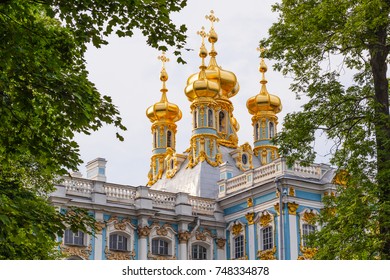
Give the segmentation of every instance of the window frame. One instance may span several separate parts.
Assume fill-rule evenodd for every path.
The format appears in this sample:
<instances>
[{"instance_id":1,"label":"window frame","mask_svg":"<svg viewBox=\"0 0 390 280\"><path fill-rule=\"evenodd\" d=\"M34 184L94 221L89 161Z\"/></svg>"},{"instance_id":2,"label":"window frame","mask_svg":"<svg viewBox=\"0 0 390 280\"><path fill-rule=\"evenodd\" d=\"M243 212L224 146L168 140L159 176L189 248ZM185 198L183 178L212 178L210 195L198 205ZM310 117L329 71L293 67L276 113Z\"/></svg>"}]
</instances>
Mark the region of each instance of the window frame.
<instances>
[{"instance_id":1,"label":"window frame","mask_svg":"<svg viewBox=\"0 0 390 280\"><path fill-rule=\"evenodd\" d=\"M152 247L151 251L153 255L168 256L170 256L169 247L169 243L167 240L159 238L154 238L151 243ZM154 243L158 242L157 243L157 244Z\"/></svg>"},{"instance_id":2,"label":"window frame","mask_svg":"<svg viewBox=\"0 0 390 280\"><path fill-rule=\"evenodd\" d=\"M69 229L66 229L64 233L64 244L70 246L86 246L85 243L85 233L80 230L79 229L76 233ZM81 245L80 242L76 241L77 240L81 240ZM82 234L81 235L81 236L78 235ZM69 240L70 239L72 240Z\"/></svg>"},{"instance_id":3,"label":"window frame","mask_svg":"<svg viewBox=\"0 0 390 280\"><path fill-rule=\"evenodd\" d=\"M128 252L129 250L129 236L116 232L109 234L109 250L113 251ZM120 246L124 246L124 248L118 248L120 247L119 244L123 244ZM116 237L115 244L113 243L115 242L111 239L115 239L113 238ZM115 247L111 246L113 245L115 245ZM118 239L122 239L121 241Z\"/></svg>"},{"instance_id":4,"label":"window frame","mask_svg":"<svg viewBox=\"0 0 390 280\"><path fill-rule=\"evenodd\" d=\"M191 249L191 259L194 260L207 260L208 258L208 249L204 246L201 244L192 244ZM194 249L197 248L197 252L195 253L199 256L195 257L194 256Z\"/></svg>"},{"instance_id":5,"label":"window frame","mask_svg":"<svg viewBox=\"0 0 390 280\"><path fill-rule=\"evenodd\" d=\"M261 241L261 245L262 251L269 250L274 248L274 230L272 225L267 225L269 226L263 227L260 230ZM266 232L267 231L269 232Z\"/></svg>"},{"instance_id":6,"label":"window frame","mask_svg":"<svg viewBox=\"0 0 390 280\"><path fill-rule=\"evenodd\" d=\"M234 259L236 259L243 258L245 255L245 238L243 234L239 234L233 238L233 251ZM237 242L238 240L239 242L239 243Z\"/></svg>"}]
</instances>

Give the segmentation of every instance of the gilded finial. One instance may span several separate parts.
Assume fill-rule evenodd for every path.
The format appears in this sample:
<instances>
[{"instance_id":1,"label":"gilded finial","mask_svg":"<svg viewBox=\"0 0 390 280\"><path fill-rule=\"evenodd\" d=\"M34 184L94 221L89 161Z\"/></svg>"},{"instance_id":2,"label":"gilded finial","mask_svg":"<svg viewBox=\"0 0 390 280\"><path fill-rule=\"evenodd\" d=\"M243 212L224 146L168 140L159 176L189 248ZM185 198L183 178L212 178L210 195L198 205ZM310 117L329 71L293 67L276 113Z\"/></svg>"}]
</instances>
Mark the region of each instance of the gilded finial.
<instances>
[{"instance_id":1,"label":"gilded finial","mask_svg":"<svg viewBox=\"0 0 390 280\"><path fill-rule=\"evenodd\" d=\"M267 70L267 67L264 61L264 54L267 50L263 47L257 48L256 50L260 52L261 61L260 63L259 70L262 74L263 72L263 77L264 79L264 74Z\"/></svg>"},{"instance_id":2,"label":"gilded finial","mask_svg":"<svg viewBox=\"0 0 390 280\"><path fill-rule=\"evenodd\" d=\"M162 63L162 68L160 74L160 79L163 83L163 86L161 90L162 92L166 92L167 90L165 82L168 80L168 75L165 69L165 63L169 62L169 58L167 56L166 58L165 52L162 52L161 56L158 56L158 61L159 59ZM164 99L164 96L163 97Z\"/></svg>"},{"instance_id":3,"label":"gilded finial","mask_svg":"<svg viewBox=\"0 0 390 280\"><path fill-rule=\"evenodd\" d=\"M204 61L204 60L207 56L207 50L205 46L204 40L207 36L207 32L206 34L205 29L203 25L201 29L201 30L196 33L201 36L202 40L202 43L200 48L199 55L202 59L202 63L200 67L201 69L205 69L206 67Z\"/></svg>"},{"instance_id":4,"label":"gilded finial","mask_svg":"<svg viewBox=\"0 0 390 280\"><path fill-rule=\"evenodd\" d=\"M214 24L215 22L219 22L219 18L216 17L213 10L211 10L209 15L206 15L205 18L211 22L211 26L210 30L208 34L208 40L211 44L211 49L210 53L209 53L211 57L210 64L212 65L216 65L215 57L217 54L217 52L215 50L214 45L218 40L218 36L214 29Z\"/></svg>"},{"instance_id":5,"label":"gilded finial","mask_svg":"<svg viewBox=\"0 0 390 280\"><path fill-rule=\"evenodd\" d=\"M166 51L163 51L161 56L158 56L158 60L162 61L162 67L165 68L165 63L170 61L168 57L166 57L165 52Z\"/></svg>"},{"instance_id":6,"label":"gilded finial","mask_svg":"<svg viewBox=\"0 0 390 280\"><path fill-rule=\"evenodd\" d=\"M212 9L210 12L210 15L206 15L205 17L208 21L209 19L212 25L212 29L214 26L214 22L219 22L219 18L218 18L214 15L214 11Z\"/></svg>"}]
</instances>

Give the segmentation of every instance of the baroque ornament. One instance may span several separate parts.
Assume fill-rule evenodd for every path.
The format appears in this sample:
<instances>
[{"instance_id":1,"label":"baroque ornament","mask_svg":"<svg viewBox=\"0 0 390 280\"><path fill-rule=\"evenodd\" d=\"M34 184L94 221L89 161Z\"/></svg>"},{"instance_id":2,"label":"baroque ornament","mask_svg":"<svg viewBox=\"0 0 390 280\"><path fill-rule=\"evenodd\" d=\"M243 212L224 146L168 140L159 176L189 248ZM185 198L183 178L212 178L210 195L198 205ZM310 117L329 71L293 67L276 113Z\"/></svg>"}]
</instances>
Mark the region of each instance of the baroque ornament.
<instances>
[{"instance_id":1,"label":"baroque ornament","mask_svg":"<svg viewBox=\"0 0 390 280\"><path fill-rule=\"evenodd\" d=\"M296 215L296 212L299 206L300 205L294 202L288 202L288 209L289 215Z\"/></svg>"},{"instance_id":2,"label":"baroque ornament","mask_svg":"<svg viewBox=\"0 0 390 280\"><path fill-rule=\"evenodd\" d=\"M217 237L216 242L218 249L224 249L226 243L226 239L222 238L218 238Z\"/></svg>"},{"instance_id":3,"label":"baroque ornament","mask_svg":"<svg viewBox=\"0 0 390 280\"><path fill-rule=\"evenodd\" d=\"M315 248L310 248L301 246L300 249L302 253L303 254L298 257L298 260L312 260L317 252L318 250Z\"/></svg>"},{"instance_id":4,"label":"baroque ornament","mask_svg":"<svg viewBox=\"0 0 390 280\"><path fill-rule=\"evenodd\" d=\"M304 212L302 219L305 222L312 225L315 224L315 220L316 214L311 210L309 211Z\"/></svg>"},{"instance_id":5,"label":"baroque ornament","mask_svg":"<svg viewBox=\"0 0 390 280\"><path fill-rule=\"evenodd\" d=\"M66 256L69 257L73 256L77 256L85 260L89 259L89 257L92 251L92 248L91 243L88 247L84 246L82 247L76 246L72 246L60 245L61 252Z\"/></svg>"},{"instance_id":6,"label":"baroque ornament","mask_svg":"<svg viewBox=\"0 0 390 280\"><path fill-rule=\"evenodd\" d=\"M271 248L273 249L263 250L264 251L259 250L257 254L257 257L261 260L276 260L275 254L276 252L276 247Z\"/></svg>"},{"instance_id":7,"label":"baroque ornament","mask_svg":"<svg viewBox=\"0 0 390 280\"><path fill-rule=\"evenodd\" d=\"M188 231L181 231L183 232L179 232L178 235L179 243L185 243L190 239L191 235L192 234Z\"/></svg>"},{"instance_id":8,"label":"baroque ornament","mask_svg":"<svg viewBox=\"0 0 390 280\"><path fill-rule=\"evenodd\" d=\"M248 212L245 216L245 217L247 220L249 225L253 225L255 223L254 219L255 217L255 213L253 212L249 213Z\"/></svg>"},{"instance_id":9,"label":"baroque ornament","mask_svg":"<svg viewBox=\"0 0 390 280\"><path fill-rule=\"evenodd\" d=\"M238 223L236 224L234 224L232 228L232 232L234 236L235 236L239 235L242 231L243 229L242 224Z\"/></svg>"},{"instance_id":10,"label":"baroque ornament","mask_svg":"<svg viewBox=\"0 0 390 280\"><path fill-rule=\"evenodd\" d=\"M105 254L107 259L110 260L134 260L136 255L134 250L132 251L113 251L109 250L107 246L105 248Z\"/></svg>"},{"instance_id":11,"label":"baroque ornament","mask_svg":"<svg viewBox=\"0 0 390 280\"><path fill-rule=\"evenodd\" d=\"M262 227L266 227L270 224L272 220L272 216L268 213L263 214L260 218L260 224Z\"/></svg>"},{"instance_id":12,"label":"baroque ornament","mask_svg":"<svg viewBox=\"0 0 390 280\"><path fill-rule=\"evenodd\" d=\"M147 226L141 227L143 226L138 226L137 230L139 238L145 238L149 236L151 229Z\"/></svg>"}]
</instances>

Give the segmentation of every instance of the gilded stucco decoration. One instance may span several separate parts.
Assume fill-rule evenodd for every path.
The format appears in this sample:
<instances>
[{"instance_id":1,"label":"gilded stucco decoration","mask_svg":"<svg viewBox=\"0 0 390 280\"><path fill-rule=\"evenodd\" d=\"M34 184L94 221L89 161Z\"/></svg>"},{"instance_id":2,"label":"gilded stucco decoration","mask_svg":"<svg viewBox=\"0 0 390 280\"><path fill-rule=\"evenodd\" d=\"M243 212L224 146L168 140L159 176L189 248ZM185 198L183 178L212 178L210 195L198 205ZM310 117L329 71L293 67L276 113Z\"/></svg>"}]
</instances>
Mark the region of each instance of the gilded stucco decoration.
<instances>
[{"instance_id":1,"label":"gilded stucco decoration","mask_svg":"<svg viewBox=\"0 0 390 280\"><path fill-rule=\"evenodd\" d=\"M107 224L109 224L113 223L115 230L124 231L125 231L128 225L132 225L131 224L130 220L126 219L118 220L120 219L116 216L112 216L107 222Z\"/></svg>"},{"instance_id":2,"label":"gilded stucco decoration","mask_svg":"<svg viewBox=\"0 0 390 280\"><path fill-rule=\"evenodd\" d=\"M288 202L288 209L289 215L294 215L298 214L296 212L299 206L300 205L294 202Z\"/></svg>"},{"instance_id":3,"label":"gilded stucco decoration","mask_svg":"<svg viewBox=\"0 0 390 280\"><path fill-rule=\"evenodd\" d=\"M311 210L307 210L303 213L302 220L303 221L308 224L314 225L315 223L316 213Z\"/></svg>"},{"instance_id":4,"label":"gilded stucco decoration","mask_svg":"<svg viewBox=\"0 0 390 280\"><path fill-rule=\"evenodd\" d=\"M149 260L175 260L177 259L175 255L173 256L168 256L158 255L154 255L149 251L147 256Z\"/></svg>"},{"instance_id":5,"label":"gilded stucco decoration","mask_svg":"<svg viewBox=\"0 0 390 280\"><path fill-rule=\"evenodd\" d=\"M280 214L279 211L280 206L279 208L279 202L275 204L274 207L275 210L278 216Z\"/></svg>"},{"instance_id":6,"label":"gilded stucco decoration","mask_svg":"<svg viewBox=\"0 0 390 280\"><path fill-rule=\"evenodd\" d=\"M243 227L241 223L237 223L233 225L232 230L232 234L235 236L239 235L243 230Z\"/></svg>"},{"instance_id":7,"label":"gilded stucco decoration","mask_svg":"<svg viewBox=\"0 0 390 280\"><path fill-rule=\"evenodd\" d=\"M102 234L103 229L106 227L106 223L103 221L96 221L95 224L95 233L98 234Z\"/></svg>"},{"instance_id":8,"label":"gilded stucco decoration","mask_svg":"<svg viewBox=\"0 0 390 280\"><path fill-rule=\"evenodd\" d=\"M191 237L191 233L188 231L182 231L178 233L179 244L180 243L187 243L187 242Z\"/></svg>"},{"instance_id":9,"label":"gilded stucco decoration","mask_svg":"<svg viewBox=\"0 0 390 280\"><path fill-rule=\"evenodd\" d=\"M237 168L238 168L242 171L245 171L249 169L253 169L253 152L252 148L249 143L246 143L237 148L237 152L234 153L233 157L235 160ZM247 158L247 162L243 162L243 156L244 154Z\"/></svg>"},{"instance_id":10,"label":"gilded stucco decoration","mask_svg":"<svg viewBox=\"0 0 390 280\"><path fill-rule=\"evenodd\" d=\"M216 242L218 249L224 249L226 244L226 239L222 238L218 238L217 237Z\"/></svg>"},{"instance_id":11,"label":"gilded stucco decoration","mask_svg":"<svg viewBox=\"0 0 390 280\"><path fill-rule=\"evenodd\" d=\"M130 251L115 251L109 250L107 246L105 248L105 254L107 259L110 260L134 260L136 255L135 251L134 250Z\"/></svg>"},{"instance_id":12,"label":"gilded stucco decoration","mask_svg":"<svg viewBox=\"0 0 390 280\"><path fill-rule=\"evenodd\" d=\"M263 250L264 251L260 250L257 253L257 257L261 260L275 260L277 259L275 255L276 251L276 247L271 248L273 249Z\"/></svg>"},{"instance_id":13,"label":"gilded stucco decoration","mask_svg":"<svg viewBox=\"0 0 390 280\"><path fill-rule=\"evenodd\" d=\"M268 213L267 212L263 212L263 213L260 217L259 222L261 226L262 227L266 227L271 224L272 220L272 216Z\"/></svg>"},{"instance_id":14,"label":"gilded stucco decoration","mask_svg":"<svg viewBox=\"0 0 390 280\"><path fill-rule=\"evenodd\" d=\"M255 213L253 212L249 212L251 213L247 213L245 216L245 218L246 218L249 225L253 225L255 222Z\"/></svg>"},{"instance_id":15,"label":"gilded stucco decoration","mask_svg":"<svg viewBox=\"0 0 390 280\"><path fill-rule=\"evenodd\" d=\"M92 247L90 243L87 248L87 246L70 246L61 244L60 247L61 253L62 253L67 257L76 256L81 258L85 260L88 260L90 255L91 255L92 249Z\"/></svg>"},{"instance_id":16,"label":"gilded stucco decoration","mask_svg":"<svg viewBox=\"0 0 390 280\"><path fill-rule=\"evenodd\" d=\"M144 238L148 237L151 231L150 227L146 226L138 226L137 231L139 238Z\"/></svg>"},{"instance_id":17,"label":"gilded stucco decoration","mask_svg":"<svg viewBox=\"0 0 390 280\"><path fill-rule=\"evenodd\" d=\"M247 207L250 208L248 207L253 207L253 197L252 199L251 197L247 199Z\"/></svg>"},{"instance_id":18,"label":"gilded stucco decoration","mask_svg":"<svg viewBox=\"0 0 390 280\"><path fill-rule=\"evenodd\" d=\"M207 239L207 237L213 237L212 233L209 229L205 228L205 229L202 230L204 231L196 231L195 234L195 239L199 241L206 241Z\"/></svg>"},{"instance_id":19,"label":"gilded stucco decoration","mask_svg":"<svg viewBox=\"0 0 390 280\"><path fill-rule=\"evenodd\" d=\"M301 246L300 248L302 255L298 256L298 260L312 260L317 252L318 250L319 249L306 247Z\"/></svg>"}]
</instances>

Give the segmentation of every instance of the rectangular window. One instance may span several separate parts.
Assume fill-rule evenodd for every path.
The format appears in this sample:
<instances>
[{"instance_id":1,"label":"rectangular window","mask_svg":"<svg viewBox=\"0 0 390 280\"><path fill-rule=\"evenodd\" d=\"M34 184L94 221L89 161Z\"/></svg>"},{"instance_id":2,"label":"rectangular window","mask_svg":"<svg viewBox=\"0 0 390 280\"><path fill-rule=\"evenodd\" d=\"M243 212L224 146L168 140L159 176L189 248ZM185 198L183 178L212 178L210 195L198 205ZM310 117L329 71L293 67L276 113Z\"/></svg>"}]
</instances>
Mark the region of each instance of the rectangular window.
<instances>
[{"instance_id":1,"label":"rectangular window","mask_svg":"<svg viewBox=\"0 0 390 280\"><path fill-rule=\"evenodd\" d=\"M127 237L117 234L111 234L109 240L109 244L110 250L126 251L128 250L127 245Z\"/></svg>"},{"instance_id":2,"label":"rectangular window","mask_svg":"<svg viewBox=\"0 0 390 280\"><path fill-rule=\"evenodd\" d=\"M240 258L242 258L244 255L244 236L242 235L240 235L235 238L234 239L234 255L235 259Z\"/></svg>"},{"instance_id":3,"label":"rectangular window","mask_svg":"<svg viewBox=\"0 0 390 280\"><path fill-rule=\"evenodd\" d=\"M307 246L307 236L315 232L316 230L316 226L308 224L303 224L302 227L302 246L305 247Z\"/></svg>"},{"instance_id":4,"label":"rectangular window","mask_svg":"<svg viewBox=\"0 0 390 280\"><path fill-rule=\"evenodd\" d=\"M160 239L153 239L152 242L152 253L156 255L168 255L168 242L165 241Z\"/></svg>"},{"instance_id":5,"label":"rectangular window","mask_svg":"<svg viewBox=\"0 0 390 280\"><path fill-rule=\"evenodd\" d=\"M262 231L262 246L263 250L267 250L272 249L274 245L273 244L273 230L271 226L264 228L260 231Z\"/></svg>"},{"instance_id":6,"label":"rectangular window","mask_svg":"<svg viewBox=\"0 0 390 280\"><path fill-rule=\"evenodd\" d=\"M69 229L66 229L65 232L64 243L68 245L74 245L83 246L84 244L84 233L81 231L74 232Z\"/></svg>"}]
</instances>

